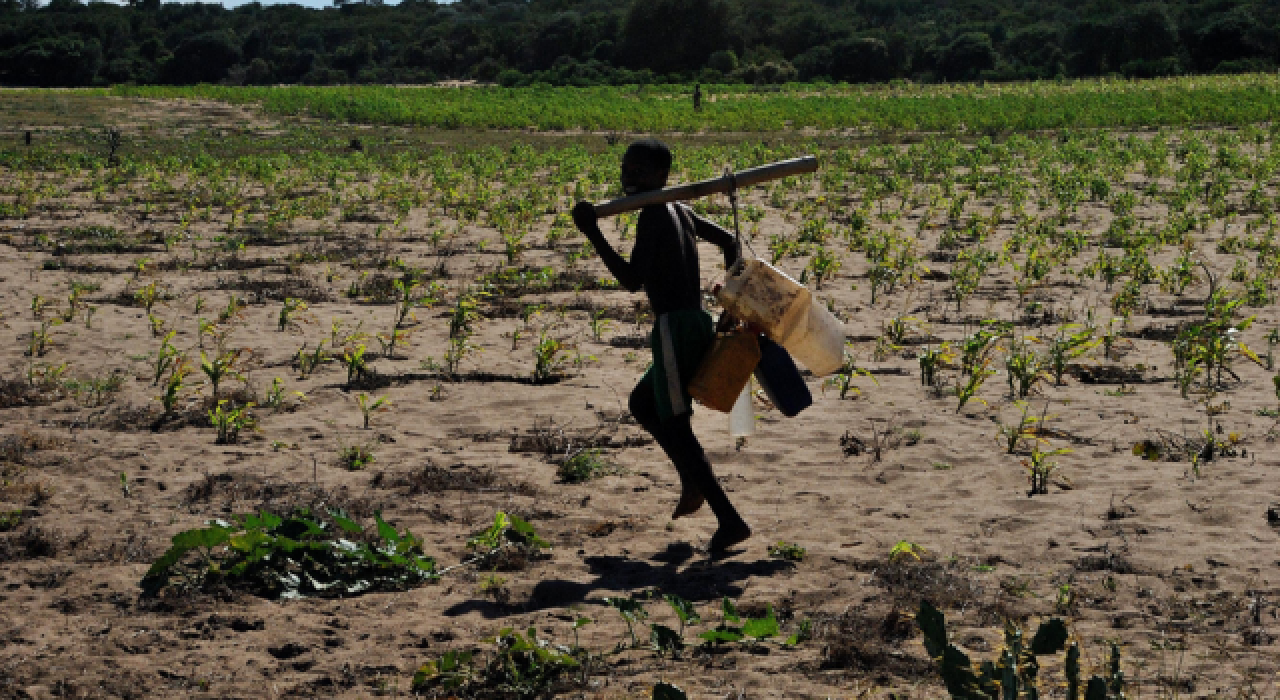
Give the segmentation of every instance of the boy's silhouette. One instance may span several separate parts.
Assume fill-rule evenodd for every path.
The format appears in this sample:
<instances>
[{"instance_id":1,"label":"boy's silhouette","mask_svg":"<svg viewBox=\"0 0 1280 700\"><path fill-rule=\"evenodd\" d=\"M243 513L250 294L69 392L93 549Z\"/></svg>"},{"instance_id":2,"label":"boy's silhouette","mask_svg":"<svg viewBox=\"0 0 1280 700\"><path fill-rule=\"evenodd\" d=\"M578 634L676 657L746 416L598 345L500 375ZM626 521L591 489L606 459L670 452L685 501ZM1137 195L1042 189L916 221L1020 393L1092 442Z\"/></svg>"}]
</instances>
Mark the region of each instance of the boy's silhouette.
<instances>
[{"instance_id":1,"label":"boy's silhouette","mask_svg":"<svg viewBox=\"0 0 1280 700\"><path fill-rule=\"evenodd\" d=\"M721 247L727 267L739 258L738 242L732 234L679 204L649 205L640 212L636 230L636 242L629 261L621 257L601 234L594 208L589 202L580 202L573 211L574 222L594 245L608 269L628 291L645 290L657 321L651 336L653 364L630 395L629 408L639 423L651 433L673 463L680 477L682 492L672 518L690 515L707 502L720 523L708 546L713 557L750 537L751 531L718 484L711 465L691 427L692 402L686 387L715 337L712 319L703 309L696 237ZM628 195L664 188L672 160L670 150L658 140L648 139L631 143L622 159L621 182Z\"/></svg>"}]
</instances>

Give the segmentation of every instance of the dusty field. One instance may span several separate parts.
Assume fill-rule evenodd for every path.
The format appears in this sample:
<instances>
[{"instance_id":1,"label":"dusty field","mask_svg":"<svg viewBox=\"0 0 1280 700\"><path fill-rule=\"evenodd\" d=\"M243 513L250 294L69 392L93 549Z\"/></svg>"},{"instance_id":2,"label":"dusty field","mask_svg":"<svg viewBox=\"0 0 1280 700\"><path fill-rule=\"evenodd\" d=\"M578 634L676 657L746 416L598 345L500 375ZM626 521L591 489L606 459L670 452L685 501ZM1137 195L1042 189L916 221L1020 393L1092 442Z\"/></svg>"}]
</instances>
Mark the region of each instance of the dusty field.
<instances>
[{"instance_id":1,"label":"dusty field","mask_svg":"<svg viewBox=\"0 0 1280 700\"><path fill-rule=\"evenodd\" d=\"M1046 422L1008 451L998 431L1019 417L1003 363L1016 339L1094 320L1102 338L1121 287L1074 274L1097 257L1120 191L1137 192L1137 228L1166 226L1173 216L1159 194L1177 187L1173 172L1143 176L1141 163L1119 167L1109 196L1079 203L1061 227L1086 232L1088 244L1018 294L1026 249L991 269L960 308L950 294L957 251L979 244L940 245L945 235L990 225L985 245L996 251L1021 229L1002 195L976 194L955 166L967 202L955 218L920 184L896 218L902 192L872 195L818 142L825 177L749 194L755 251L768 258L770 235L795 238L809 220L830 224L821 243L843 262L819 291L847 321L857 366L848 393L809 376L816 405L792 420L759 401L757 434L735 445L722 414L699 410L694 423L728 491L757 534L740 553L713 563L697 551L715 528L709 512L673 523L675 472L625 412L625 397L646 366L648 318L639 296L609 288L598 258L571 259L584 242L554 218L573 201L573 178L558 180L544 157L523 174L514 148L485 151L465 163L505 158L489 184L394 170L390 159L425 159L452 136L425 132L307 127L185 105L175 119L190 127L177 139L154 102L95 111L107 123L157 123L125 132L124 162L160 163L167 153L226 158L211 170L107 166L93 121L59 121L33 106L3 108L26 119L1 134L0 203L28 203L0 225L0 643L0 697L235 697L408 695L414 670L449 650L492 649L481 640L508 626L571 644L577 616L595 620L578 631L580 646L605 656L563 692L582 697L647 697L656 680L673 681L694 697L943 697L945 693L910 617L924 598L946 611L953 638L976 660L996 656L1004 619L1066 618L1092 672L1117 640L1131 697L1274 697L1280 662L1275 474L1280 465L1272 372L1236 353L1220 384L1201 375L1181 394L1169 345L1179 324L1202 320L1209 286L1202 267L1177 295L1148 282L1108 355L1100 344L1072 359L1060 383L1041 376L1023 401ZM282 514L301 506L340 506L367 525L375 512L416 535L442 568L468 559L466 540L501 511L523 516L552 547L497 571L463 567L423 586L340 599L269 600L230 587L142 596L138 583L175 533L262 508ZM1251 181L1241 176L1207 220L1188 246L1227 289L1235 260L1260 254L1220 242L1264 234L1267 215L1245 202ZM984 318L1013 322L1012 337L994 341L988 357L998 371L961 410L952 387L967 380L954 359L934 387L922 386L917 352L962 339ZM865 204L870 231L905 231L928 270L871 303L868 259L846 241L852 213ZM694 601L702 615L678 659L630 648L626 625L601 599L650 595L650 622L679 627L663 593ZM219 391L233 406L253 400L258 429L218 445L207 412L217 405L198 365L219 349L240 352ZM698 647L696 634L719 623L722 597L754 617L772 605L782 630L772 643ZM156 358L167 332L194 368L170 415L162 415ZM258 144L264 157L315 148L335 161L291 166L264 179L229 164ZM488 274L468 352L449 373L450 317ZM562 483L555 457L584 443L598 446L611 469L586 483ZM412 267L437 286L436 303L419 305L398 325L393 281ZM1240 337L1263 355L1278 317L1271 301L1237 313L1258 318ZM1024 459L1064 447L1044 495L1029 496ZM92 162L20 160L28 123L49 154L83 149ZM615 172L617 153L598 138L566 166ZM566 344L552 377L532 381L540 336ZM710 161L752 148L681 142L676 156ZM373 375L351 382L339 357L364 343ZM306 375L295 356L324 340L333 357ZM560 274L549 282L521 282L500 271L547 267ZM338 456L345 447L366 446L376 461L353 471ZM1046 695L1061 697L1061 657L1045 661ZM364 429L360 393L391 400ZM1270 134L1239 148L1248 160L1270 159ZM396 212L387 183L425 193ZM1182 244L1151 249L1154 268L1172 267ZM1040 221L1058 210L1032 193L1024 215ZM304 214L272 223L267 213L294 199ZM702 248L704 280L719 279L718 254ZM1142 460L1131 448L1145 439L1161 445L1160 459ZM805 548L799 562L770 554L778 541ZM799 277L812 256L782 256L779 265ZM902 540L921 546L920 560L889 555ZM811 636L790 648L777 643L808 622ZM279 328L286 297L308 303ZM275 408L264 404L274 378L286 387ZM368 158L352 160L348 139L361 137ZM383 353L391 331L408 333L402 345ZM1199 461L1206 429L1219 447ZM138 293L150 287L157 296L149 315ZM525 231L511 256L503 235ZM543 208L521 220L519 199ZM778 156L807 146L777 142Z\"/></svg>"}]
</instances>

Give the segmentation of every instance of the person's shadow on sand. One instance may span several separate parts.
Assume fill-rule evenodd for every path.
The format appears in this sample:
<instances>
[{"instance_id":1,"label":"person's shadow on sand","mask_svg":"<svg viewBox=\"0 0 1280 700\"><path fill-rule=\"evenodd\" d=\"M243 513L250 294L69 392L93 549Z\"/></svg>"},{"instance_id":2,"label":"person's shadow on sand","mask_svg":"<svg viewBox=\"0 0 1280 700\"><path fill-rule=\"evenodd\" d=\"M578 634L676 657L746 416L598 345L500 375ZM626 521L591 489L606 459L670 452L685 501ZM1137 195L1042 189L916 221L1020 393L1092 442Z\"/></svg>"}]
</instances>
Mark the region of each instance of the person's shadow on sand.
<instances>
[{"instance_id":1,"label":"person's shadow on sand","mask_svg":"<svg viewBox=\"0 0 1280 700\"><path fill-rule=\"evenodd\" d=\"M500 604L486 600L466 600L444 610L446 617L478 612L490 619L504 617L515 612L530 612L588 602L588 597L596 590L622 591L651 590L660 595L671 593L692 601L709 601L723 596L736 597L743 593L742 582L753 576L770 576L793 568L792 563L776 560L699 562L681 571L680 566L695 557L695 550L687 543L673 543L647 561L615 556L587 557L584 561L596 578L585 583L554 579L539 581L525 603Z\"/></svg>"}]
</instances>

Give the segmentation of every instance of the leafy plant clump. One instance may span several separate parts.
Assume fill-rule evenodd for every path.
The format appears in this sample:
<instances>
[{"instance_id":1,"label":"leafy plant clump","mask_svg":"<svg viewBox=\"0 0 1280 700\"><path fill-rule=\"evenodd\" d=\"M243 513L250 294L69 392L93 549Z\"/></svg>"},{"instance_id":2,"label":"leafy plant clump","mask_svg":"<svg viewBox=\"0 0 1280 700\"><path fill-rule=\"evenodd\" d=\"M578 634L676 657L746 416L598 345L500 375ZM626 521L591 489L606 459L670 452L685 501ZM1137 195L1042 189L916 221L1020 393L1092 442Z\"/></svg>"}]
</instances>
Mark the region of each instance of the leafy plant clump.
<instances>
[{"instance_id":1,"label":"leafy plant clump","mask_svg":"<svg viewBox=\"0 0 1280 700\"><path fill-rule=\"evenodd\" d=\"M495 646L483 664L476 664L473 652L448 651L436 660L427 662L415 673L411 689L416 692L451 691L450 695L474 698L548 697L576 686L572 674L580 668L587 653L579 647L566 647L538 637L536 628L530 627L523 636L512 628L503 628L496 637L483 640Z\"/></svg>"},{"instance_id":2,"label":"leafy plant clump","mask_svg":"<svg viewBox=\"0 0 1280 700\"><path fill-rule=\"evenodd\" d=\"M775 544L770 546L768 551L771 557L791 561L803 561L807 554L807 550L797 544L780 541Z\"/></svg>"},{"instance_id":3,"label":"leafy plant clump","mask_svg":"<svg viewBox=\"0 0 1280 700\"><path fill-rule=\"evenodd\" d=\"M940 674L951 697L966 700L1039 697L1038 677L1040 666L1037 658L1067 650L1064 666L1067 684L1066 697L1070 700L1080 700L1080 680L1079 647L1073 642L1068 646L1068 630L1062 619L1054 618L1041 623L1031 640L1025 640L1022 629L1010 621L1005 624L1005 642L996 661L985 661L975 668L967 655L948 640L944 614L925 600L915 618L923 634L926 651L938 665ZM1119 668L1119 649L1113 643L1107 677L1092 676L1085 687L1084 700L1118 700L1125 697L1123 693L1124 677Z\"/></svg>"},{"instance_id":4,"label":"leafy plant clump","mask_svg":"<svg viewBox=\"0 0 1280 700\"><path fill-rule=\"evenodd\" d=\"M586 482L610 472L612 468L601 456L601 450L592 448L581 450L564 459L560 464L557 470L557 474L563 482L573 484Z\"/></svg>"},{"instance_id":5,"label":"leafy plant clump","mask_svg":"<svg viewBox=\"0 0 1280 700\"><path fill-rule=\"evenodd\" d=\"M184 531L174 536L171 548L158 558L139 584L146 596L193 591L209 591L223 586L268 598L341 597L379 591L406 590L438 578L435 560L423 553L421 540L406 531L401 533L375 513L376 532L369 532L339 509L326 509L324 515L305 507L284 518L265 511L237 516L231 521L213 521L209 527Z\"/></svg>"}]
</instances>

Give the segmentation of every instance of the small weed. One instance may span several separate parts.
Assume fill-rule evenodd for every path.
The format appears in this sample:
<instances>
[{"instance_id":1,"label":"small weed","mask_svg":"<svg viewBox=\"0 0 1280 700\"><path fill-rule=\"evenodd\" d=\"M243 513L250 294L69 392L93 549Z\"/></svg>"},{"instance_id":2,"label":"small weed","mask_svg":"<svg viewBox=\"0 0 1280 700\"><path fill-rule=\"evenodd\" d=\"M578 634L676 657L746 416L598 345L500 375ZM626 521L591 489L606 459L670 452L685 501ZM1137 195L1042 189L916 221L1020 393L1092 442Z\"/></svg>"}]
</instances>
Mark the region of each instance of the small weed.
<instances>
[{"instance_id":1,"label":"small weed","mask_svg":"<svg viewBox=\"0 0 1280 700\"><path fill-rule=\"evenodd\" d=\"M339 450L339 459L343 466L351 471L363 470L376 461L373 443L342 445Z\"/></svg>"},{"instance_id":2,"label":"small weed","mask_svg":"<svg viewBox=\"0 0 1280 700\"><path fill-rule=\"evenodd\" d=\"M580 450L563 460L562 460L556 472L562 482L573 484L586 482L611 472L613 468L602 459L602 451L594 448Z\"/></svg>"},{"instance_id":3,"label":"small weed","mask_svg":"<svg viewBox=\"0 0 1280 700\"><path fill-rule=\"evenodd\" d=\"M796 544L790 543L784 541L780 541L769 547L768 552L772 557L789 561L803 561L807 553L806 549Z\"/></svg>"},{"instance_id":4,"label":"small weed","mask_svg":"<svg viewBox=\"0 0 1280 700\"><path fill-rule=\"evenodd\" d=\"M927 554L927 550L919 545L905 540L901 540L892 547L888 555L889 562L894 564L910 560L920 561L920 554Z\"/></svg>"}]
</instances>

